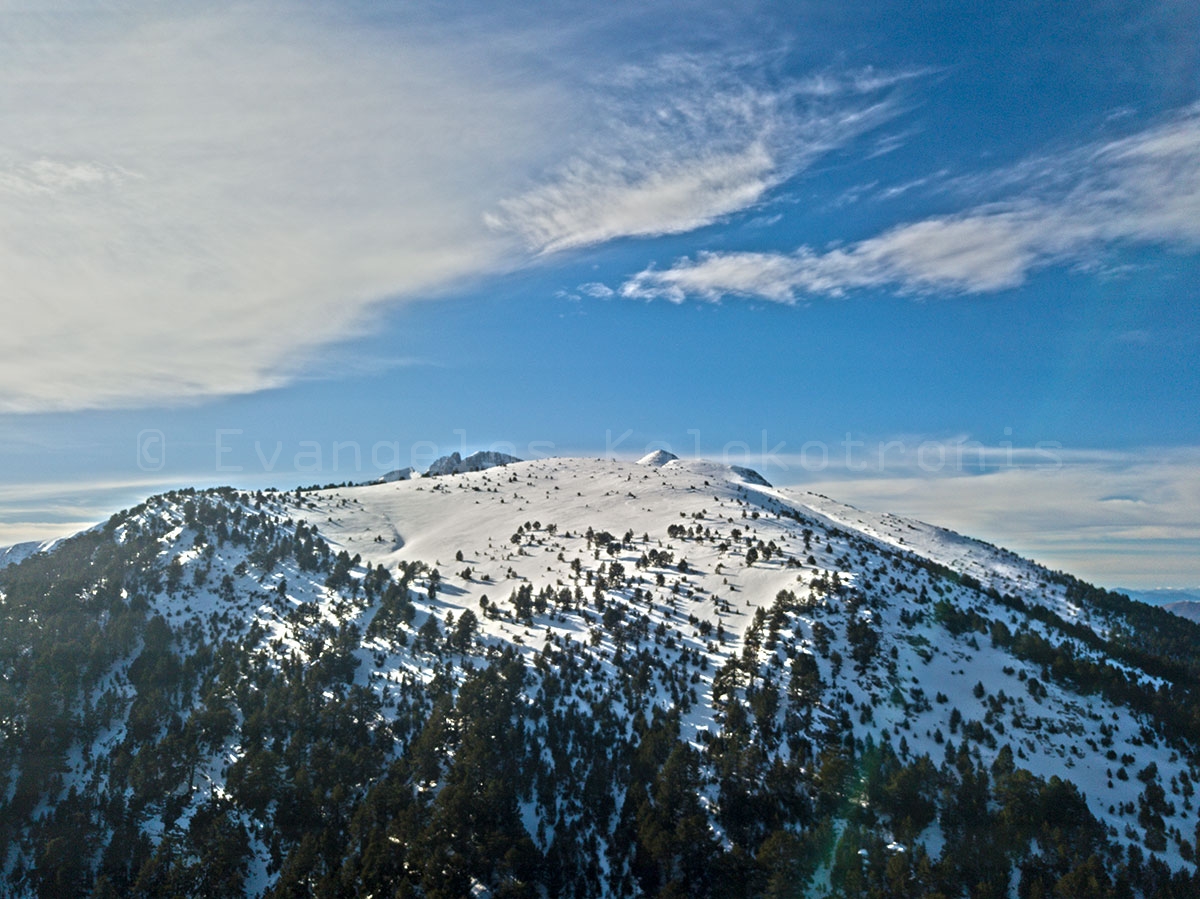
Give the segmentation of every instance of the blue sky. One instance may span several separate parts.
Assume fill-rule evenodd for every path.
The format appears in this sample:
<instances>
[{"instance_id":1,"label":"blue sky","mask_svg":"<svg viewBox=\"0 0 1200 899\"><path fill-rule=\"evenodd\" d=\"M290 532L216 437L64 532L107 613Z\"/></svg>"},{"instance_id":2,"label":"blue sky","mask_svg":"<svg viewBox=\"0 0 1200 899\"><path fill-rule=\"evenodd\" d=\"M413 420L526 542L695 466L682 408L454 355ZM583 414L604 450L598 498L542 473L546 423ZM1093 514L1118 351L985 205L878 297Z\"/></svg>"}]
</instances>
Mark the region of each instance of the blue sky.
<instances>
[{"instance_id":1,"label":"blue sky","mask_svg":"<svg viewBox=\"0 0 1200 899\"><path fill-rule=\"evenodd\" d=\"M39 11L0 2L0 196L0 461L0 543L50 536L92 522L156 489L191 482L278 486L359 479L455 449L506 448L518 454L639 455L653 445L756 465L772 480L955 527L1113 586L1194 586L1200 582L1200 287L1200 14L1192 3L1003 4L940 3L616 4L318 4L287 1L269 4L49 4Z\"/></svg>"}]
</instances>

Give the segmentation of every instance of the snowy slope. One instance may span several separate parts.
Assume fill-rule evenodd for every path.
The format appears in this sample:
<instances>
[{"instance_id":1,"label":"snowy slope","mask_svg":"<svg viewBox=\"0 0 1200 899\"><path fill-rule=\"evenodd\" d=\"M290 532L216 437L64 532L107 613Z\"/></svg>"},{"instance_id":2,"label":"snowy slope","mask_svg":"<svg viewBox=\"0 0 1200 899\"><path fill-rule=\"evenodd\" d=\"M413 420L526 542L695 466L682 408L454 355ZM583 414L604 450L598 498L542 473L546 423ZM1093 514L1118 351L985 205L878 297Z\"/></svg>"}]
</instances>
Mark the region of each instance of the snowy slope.
<instances>
[{"instance_id":1,"label":"snowy slope","mask_svg":"<svg viewBox=\"0 0 1200 899\"><path fill-rule=\"evenodd\" d=\"M50 551L62 538L55 538L47 541L32 541L20 543L0 548L0 567L19 562L36 553Z\"/></svg>"}]
</instances>

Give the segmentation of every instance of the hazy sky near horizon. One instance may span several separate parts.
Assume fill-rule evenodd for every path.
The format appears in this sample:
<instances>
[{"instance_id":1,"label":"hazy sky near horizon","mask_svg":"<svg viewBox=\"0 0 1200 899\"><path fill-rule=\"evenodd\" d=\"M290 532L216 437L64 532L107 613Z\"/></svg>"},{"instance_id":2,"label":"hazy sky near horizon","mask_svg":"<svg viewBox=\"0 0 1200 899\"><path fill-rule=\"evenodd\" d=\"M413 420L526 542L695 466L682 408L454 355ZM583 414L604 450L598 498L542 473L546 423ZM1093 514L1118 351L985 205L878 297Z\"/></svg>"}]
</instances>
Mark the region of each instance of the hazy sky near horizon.
<instances>
[{"instance_id":1,"label":"hazy sky near horizon","mask_svg":"<svg viewBox=\"0 0 1200 899\"><path fill-rule=\"evenodd\" d=\"M981 4L963 2L538 4L350 3L0 3L0 544L69 532L167 485L227 483L282 486L362 479L452 450L635 456L655 446L755 465L774 481L954 527L1112 586L1200 586L1200 11L1194 3Z\"/></svg>"}]
</instances>

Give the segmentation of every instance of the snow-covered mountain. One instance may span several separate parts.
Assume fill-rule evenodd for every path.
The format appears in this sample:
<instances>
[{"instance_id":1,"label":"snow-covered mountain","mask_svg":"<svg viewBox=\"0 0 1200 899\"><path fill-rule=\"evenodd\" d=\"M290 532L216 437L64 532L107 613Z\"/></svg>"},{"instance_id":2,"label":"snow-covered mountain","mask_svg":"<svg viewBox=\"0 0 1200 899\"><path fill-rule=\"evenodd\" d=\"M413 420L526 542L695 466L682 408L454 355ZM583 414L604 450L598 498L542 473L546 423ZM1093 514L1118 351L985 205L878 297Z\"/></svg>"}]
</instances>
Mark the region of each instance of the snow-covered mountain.
<instances>
[{"instance_id":1,"label":"snow-covered mountain","mask_svg":"<svg viewBox=\"0 0 1200 899\"><path fill-rule=\"evenodd\" d=\"M15 895L366 895L589 896L662 895L1109 895L1078 884L1142 895L1194 895L1200 627L941 528L767 485L755 472L702 461L511 460L474 472L455 454L440 477L291 493L183 492L157 497L89 533L0 572L0 842L6 887Z\"/></svg>"}]
</instances>

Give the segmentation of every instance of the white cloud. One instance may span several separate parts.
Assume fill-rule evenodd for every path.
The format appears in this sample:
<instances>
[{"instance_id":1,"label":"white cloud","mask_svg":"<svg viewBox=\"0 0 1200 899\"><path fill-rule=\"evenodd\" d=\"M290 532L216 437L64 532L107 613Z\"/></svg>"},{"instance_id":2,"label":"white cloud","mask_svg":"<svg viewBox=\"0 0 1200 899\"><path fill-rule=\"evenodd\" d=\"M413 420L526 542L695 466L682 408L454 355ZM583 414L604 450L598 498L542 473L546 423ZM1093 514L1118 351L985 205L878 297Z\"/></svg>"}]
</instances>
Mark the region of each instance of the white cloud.
<instances>
[{"instance_id":1,"label":"white cloud","mask_svg":"<svg viewBox=\"0 0 1200 899\"><path fill-rule=\"evenodd\" d=\"M703 156L684 160L662 159L633 164L623 158L573 162L554 182L501 203L502 213L488 219L498 230L511 229L519 233L531 248L547 253L601 243L620 237L661 235L690 231L709 224L723 216L754 205L780 177L774 158L762 143L756 142L735 153Z\"/></svg>"},{"instance_id":2,"label":"white cloud","mask_svg":"<svg viewBox=\"0 0 1200 899\"><path fill-rule=\"evenodd\" d=\"M620 290L625 297L682 301L689 296L709 300L735 295L791 304L804 295L838 295L851 289L888 286L904 292L980 293L1020 286L1034 269L1058 262L1094 264L1109 247L1126 243L1159 244L1193 249L1200 244L1200 109L1191 108L1172 121L1136 135L1071 154L1055 165L1030 165L1019 177L1012 172L1002 174L1005 179L1022 181L1021 190L1006 201L974 207L959 214L903 224L856 244L820 251L804 246L792 253L705 253L662 270L647 269L627 281Z\"/></svg>"},{"instance_id":3,"label":"white cloud","mask_svg":"<svg viewBox=\"0 0 1200 899\"><path fill-rule=\"evenodd\" d=\"M881 70L868 66L861 69L843 72L831 71L812 75L799 80L793 89L797 94L819 97L830 97L848 94L866 94L888 89L905 82L932 74L937 70L928 67L900 70Z\"/></svg>"},{"instance_id":4,"label":"white cloud","mask_svg":"<svg viewBox=\"0 0 1200 899\"><path fill-rule=\"evenodd\" d=\"M608 299L614 296L615 292L611 288L604 284L597 282L587 282L579 286L579 291L588 296L598 299Z\"/></svg>"},{"instance_id":5,"label":"white cloud","mask_svg":"<svg viewBox=\"0 0 1200 899\"><path fill-rule=\"evenodd\" d=\"M894 102L881 93L912 74L890 79L876 73L853 90L814 91L803 83L768 85L759 72L715 67L704 59L671 56L652 67L627 67L618 72L606 89L615 92L615 107L600 110L599 118L607 123L604 145L571 159L544 182L502 202L488 220L496 230L517 232L532 250L547 253L605 242L616 238L667 235L695 230L759 203L769 191L819 157L881 123L898 111ZM652 105L626 103L629 90L656 98Z\"/></svg>"},{"instance_id":6,"label":"white cloud","mask_svg":"<svg viewBox=\"0 0 1200 899\"><path fill-rule=\"evenodd\" d=\"M755 204L787 174L891 114L883 83L860 88L852 101L804 101L789 86L771 86L754 60L679 55L637 67L620 65L620 51L587 45L586 32L597 20L558 30L532 16L458 13L419 3L359 22L353 8L299 3L175 6L132 0L95 9L73 6L7 18L0 42L0 106L6 126L0 144L0 413L140 405L254 391L287 383L329 345L365 332L381 304L434 296L472 279L532 263L534 254L632 236L681 232Z\"/></svg>"},{"instance_id":7,"label":"white cloud","mask_svg":"<svg viewBox=\"0 0 1200 899\"><path fill-rule=\"evenodd\" d=\"M301 369L316 348L362 331L379 301L429 295L456 281L506 265L513 243L485 228L481 213L503 196L515 170L541 162L545 146L540 117L555 114L570 122L567 100L551 88L504 76L504 64L463 34L425 40L322 20L310 10L285 4L269 14L244 7L196 10L152 6L74 16L18 17L0 50L0 104L6 124L0 147L0 275L4 283L0 359L0 412L15 412L142 403L250 391L279 384Z\"/></svg>"}]
</instances>

